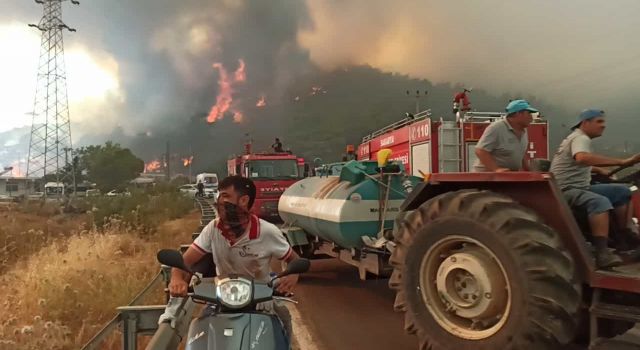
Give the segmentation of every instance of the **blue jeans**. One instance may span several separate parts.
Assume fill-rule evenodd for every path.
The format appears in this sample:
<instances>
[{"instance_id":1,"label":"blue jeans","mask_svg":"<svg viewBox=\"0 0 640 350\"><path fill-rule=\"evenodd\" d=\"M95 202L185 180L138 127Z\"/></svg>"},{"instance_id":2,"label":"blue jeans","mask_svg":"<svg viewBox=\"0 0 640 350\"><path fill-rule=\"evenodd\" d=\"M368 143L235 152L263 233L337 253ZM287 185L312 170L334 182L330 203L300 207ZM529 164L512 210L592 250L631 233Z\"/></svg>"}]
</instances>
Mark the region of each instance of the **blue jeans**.
<instances>
[{"instance_id":1,"label":"blue jeans","mask_svg":"<svg viewBox=\"0 0 640 350\"><path fill-rule=\"evenodd\" d=\"M595 184L586 189L570 188L563 191L565 198L569 202L570 207L585 210L589 216L606 212L620 206L628 204L631 199L631 191L626 185L620 184Z\"/></svg>"}]
</instances>

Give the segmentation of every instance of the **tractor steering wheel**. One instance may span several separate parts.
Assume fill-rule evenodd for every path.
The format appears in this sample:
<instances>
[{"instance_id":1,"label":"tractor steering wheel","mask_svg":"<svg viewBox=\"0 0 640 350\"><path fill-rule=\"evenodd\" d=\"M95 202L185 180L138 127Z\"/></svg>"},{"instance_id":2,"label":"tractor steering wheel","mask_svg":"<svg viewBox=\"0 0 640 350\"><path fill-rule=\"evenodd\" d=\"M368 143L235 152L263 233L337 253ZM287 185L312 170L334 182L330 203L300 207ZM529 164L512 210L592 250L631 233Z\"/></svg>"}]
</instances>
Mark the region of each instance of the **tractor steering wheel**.
<instances>
[{"instance_id":1,"label":"tractor steering wheel","mask_svg":"<svg viewBox=\"0 0 640 350\"><path fill-rule=\"evenodd\" d=\"M630 167L634 166L636 164L631 164L627 165L621 166L615 169L609 173L609 176L612 176L617 173L621 171Z\"/></svg>"},{"instance_id":2,"label":"tractor steering wheel","mask_svg":"<svg viewBox=\"0 0 640 350\"><path fill-rule=\"evenodd\" d=\"M640 183L640 167L635 171L624 176L620 178L614 179L611 177L615 174L623 170L627 169L635 165L624 165L626 166L621 166L615 169L609 173L609 175L592 174L592 183L631 183L635 184Z\"/></svg>"},{"instance_id":3,"label":"tractor steering wheel","mask_svg":"<svg viewBox=\"0 0 640 350\"><path fill-rule=\"evenodd\" d=\"M616 182L627 183L639 184L640 182L640 168L636 168L635 171L632 172L624 176L617 179L616 178ZM628 166L624 168L628 168L631 166Z\"/></svg>"}]
</instances>

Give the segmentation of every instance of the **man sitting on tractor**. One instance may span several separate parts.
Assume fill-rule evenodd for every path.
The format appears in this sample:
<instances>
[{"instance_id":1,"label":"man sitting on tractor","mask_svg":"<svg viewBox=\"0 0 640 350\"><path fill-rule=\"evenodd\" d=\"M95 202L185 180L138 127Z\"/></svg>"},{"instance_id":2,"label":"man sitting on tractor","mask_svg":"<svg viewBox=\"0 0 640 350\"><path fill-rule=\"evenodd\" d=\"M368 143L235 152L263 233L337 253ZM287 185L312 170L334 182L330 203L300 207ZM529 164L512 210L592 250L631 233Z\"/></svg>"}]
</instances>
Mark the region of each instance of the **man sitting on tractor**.
<instances>
[{"instance_id":1,"label":"man sitting on tractor","mask_svg":"<svg viewBox=\"0 0 640 350\"><path fill-rule=\"evenodd\" d=\"M476 145L475 152L477 159L474 165L473 171L478 172L496 172L515 171L527 169L524 159L529 141L526 128L533 122L532 113L539 112L534 108L532 108L526 100L512 100L506 107L507 114L506 118L496 121L489 125Z\"/></svg>"},{"instance_id":2,"label":"man sitting on tractor","mask_svg":"<svg viewBox=\"0 0 640 350\"><path fill-rule=\"evenodd\" d=\"M631 229L632 222L631 193L630 189L622 184L599 184L591 185L591 172L609 176L609 171L599 167L606 166L629 166L640 162L640 153L626 159L611 158L593 153L591 146L591 139L601 136L605 128L605 111L594 109L587 109L580 114L571 134L563 140L552 161L550 169L570 206L587 212L589 224L595 248L596 265L600 268L607 268L619 265L623 262L619 256L608 250L610 211L613 211L617 237L636 247L640 241L635 233Z\"/></svg>"}]
</instances>

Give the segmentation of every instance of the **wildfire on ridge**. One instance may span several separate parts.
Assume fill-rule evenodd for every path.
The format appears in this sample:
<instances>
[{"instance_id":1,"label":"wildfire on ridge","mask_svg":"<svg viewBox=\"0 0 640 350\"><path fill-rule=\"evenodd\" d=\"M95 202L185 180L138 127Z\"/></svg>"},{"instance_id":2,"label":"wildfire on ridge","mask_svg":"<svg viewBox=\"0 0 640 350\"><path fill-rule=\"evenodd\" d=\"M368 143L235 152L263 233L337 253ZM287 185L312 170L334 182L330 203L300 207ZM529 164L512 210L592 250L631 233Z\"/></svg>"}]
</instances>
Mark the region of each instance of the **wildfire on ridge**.
<instances>
[{"instance_id":1,"label":"wildfire on ridge","mask_svg":"<svg viewBox=\"0 0 640 350\"><path fill-rule=\"evenodd\" d=\"M310 94L311 95L316 95L322 93L322 94L326 94L328 92L321 87L317 86L314 86L310 89L312 90Z\"/></svg>"},{"instance_id":2,"label":"wildfire on ridge","mask_svg":"<svg viewBox=\"0 0 640 350\"><path fill-rule=\"evenodd\" d=\"M256 107L262 107L266 106L266 99L264 95L263 96L262 95L258 101L257 100Z\"/></svg>"},{"instance_id":3,"label":"wildfire on ridge","mask_svg":"<svg viewBox=\"0 0 640 350\"><path fill-rule=\"evenodd\" d=\"M190 156L186 158L182 158L183 165L184 167L188 167L192 162L193 160L193 156Z\"/></svg>"},{"instance_id":4,"label":"wildfire on ridge","mask_svg":"<svg viewBox=\"0 0 640 350\"><path fill-rule=\"evenodd\" d=\"M235 82L245 82L246 80L245 62L241 59L239 59L239 66L235 72L234 73Z\"/></svg>"},{"instance_id":5,"label":"wildfire on ridge","mask_svg":"<svg viewBox=\"0 0 640 350\"><path fill-rule=\"evenodd\" d=\"M144 171L145 173L149 172L153 172L159 170L161 166L161 164L159 160L154 160L148 163L145 163Z\"/></svg>"},{"instance_id":6,"label":"wildfire on ridge","mask_svg":"<svg viewBox=\"0 0 640 350\"><path fill-rule=\"evenodd\" d=\"M244 117L242 113L243 112L235 111L233 117L234 122L239 123L241 123L242 122Z\"/></svg>"},{"instance_id":7,"label":"wildfire on ridge","mask_svg":"<svg viewBox=\"0 0 640 350\"><path fill-rule=\"evenodd\" d=\"M242 83L246 81L245 62L241 59L239 59L239 66L231 77L222 64L217 62L213 64L213 68L217 69L219 74L218 86L219 88L218 94L216 97L216 104L211 109L207 119L210 124L222 119L227 111L230 111L234 113L234 121L239 123L242 119L242 113L233 107L233 99L232 95L234 91L234 85L238 83Z\"/></svg>"}]
</instances>

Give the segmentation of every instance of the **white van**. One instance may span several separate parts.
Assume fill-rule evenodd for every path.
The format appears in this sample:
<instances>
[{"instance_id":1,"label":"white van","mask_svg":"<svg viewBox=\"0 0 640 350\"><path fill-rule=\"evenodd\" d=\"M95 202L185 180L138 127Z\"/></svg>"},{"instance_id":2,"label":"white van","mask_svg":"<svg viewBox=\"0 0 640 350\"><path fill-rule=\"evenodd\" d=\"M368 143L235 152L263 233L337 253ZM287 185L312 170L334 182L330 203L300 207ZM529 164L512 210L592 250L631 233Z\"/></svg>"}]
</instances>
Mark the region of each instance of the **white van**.
<instances>
[{"instance_id":1,"label":"white van","mask_svg":"<svg viewBox=\"0 0 640 350\"><path fill-rule=\"evenodd\" d=\"M196 184L200 182L204 184L205 188L213 188L217 190L218 188L218 178L216 173L201 173L196 176Z\"/></svg>"},{"instance_id":2,"label":"white van","mask_svg":"<svg viewBox=\"0 0 640 350\"><path fill-rule=\"evenodd\" d=\"M44 190L45 197L60 197L64 195L65 191L65 187L63 183L57 182L47 182L44 187L45 192Z\"/></svg>"}]
</instances>

